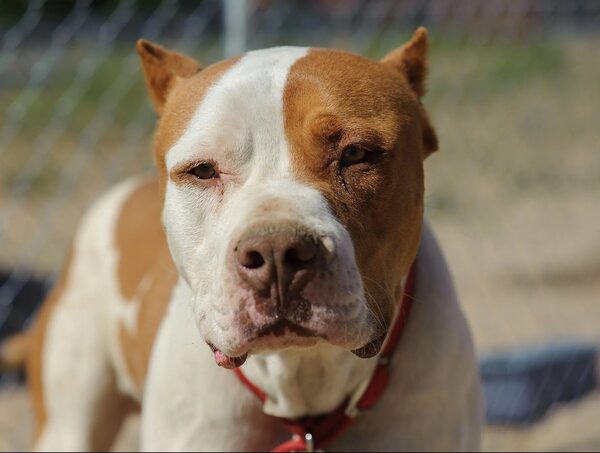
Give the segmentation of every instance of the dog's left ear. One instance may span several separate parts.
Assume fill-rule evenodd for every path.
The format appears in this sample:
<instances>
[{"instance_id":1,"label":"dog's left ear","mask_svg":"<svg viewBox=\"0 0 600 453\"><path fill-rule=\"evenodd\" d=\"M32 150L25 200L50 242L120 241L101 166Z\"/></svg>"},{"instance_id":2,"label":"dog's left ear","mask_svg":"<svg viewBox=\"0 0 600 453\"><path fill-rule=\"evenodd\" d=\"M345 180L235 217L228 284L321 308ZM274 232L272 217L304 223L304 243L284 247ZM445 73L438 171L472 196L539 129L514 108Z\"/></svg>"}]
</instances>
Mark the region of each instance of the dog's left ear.
<instances>
[{"instance_id":1,"label":"dog's left ear","mask_svg":"<svg viewBox=\"0 0 600 453\"><path fill-rule=\"evenodd\" d=\"M171 51L159 45L143 39L139 39L136 44L136 48L141 60L143 66L143 70L149 94L156 113L160 115L169 92L173 87L178 78L188 78L199 72L202 68L198 62L191 58L173 51Z\"/></svg>"},{"instance_id":2,"label":"dog's left ear","mask_svg":"<svg viewBox=\"0 0 600 453\"><path fill-rule=\"evenodd\" d=\"M392 66L401 73L416 96L420 100L425 93L425 84L427 73L428 35L427 29L423 27L419 27L415 32L411 39L405 44L389 53L382 59L382 63ZM438 140L435 131L423 106L419 102L419 112L421 119L423 134L423 144L424 158L438 149Z\"/></svg>"}]
</instances>

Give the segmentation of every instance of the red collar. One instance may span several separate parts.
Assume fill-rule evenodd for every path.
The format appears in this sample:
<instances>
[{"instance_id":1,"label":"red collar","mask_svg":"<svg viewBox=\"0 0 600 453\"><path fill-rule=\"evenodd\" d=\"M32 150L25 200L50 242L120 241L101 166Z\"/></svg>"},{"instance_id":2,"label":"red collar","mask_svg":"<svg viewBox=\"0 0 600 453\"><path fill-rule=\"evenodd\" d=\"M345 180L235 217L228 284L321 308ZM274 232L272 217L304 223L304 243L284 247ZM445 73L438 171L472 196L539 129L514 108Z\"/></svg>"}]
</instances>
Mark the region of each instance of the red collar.
<instances>
[{"instance_id":1,"label":"red collar","mask_svg":"<svg viewBox=\"0 0 600 453\"><path fill-rule=\"evenodd\" d=\"M310 451L323 448L332 442L348 429L359 413L374 406L383 393L387 385L389 377L389 362L403 331L412 305L414 286L414 267L410 268L406 281L403 296L399 311L395 318L385 345L379 357L377 365L371 379L357 402L346 401L334 411L318 416L312 416L294 420L277 417L292 435L291 439L273 448L272 452ZM240 381L262 401L266 400L266 394L249 380L243 373L239 367L233 370Z\"/></svg>"}]
</instances>

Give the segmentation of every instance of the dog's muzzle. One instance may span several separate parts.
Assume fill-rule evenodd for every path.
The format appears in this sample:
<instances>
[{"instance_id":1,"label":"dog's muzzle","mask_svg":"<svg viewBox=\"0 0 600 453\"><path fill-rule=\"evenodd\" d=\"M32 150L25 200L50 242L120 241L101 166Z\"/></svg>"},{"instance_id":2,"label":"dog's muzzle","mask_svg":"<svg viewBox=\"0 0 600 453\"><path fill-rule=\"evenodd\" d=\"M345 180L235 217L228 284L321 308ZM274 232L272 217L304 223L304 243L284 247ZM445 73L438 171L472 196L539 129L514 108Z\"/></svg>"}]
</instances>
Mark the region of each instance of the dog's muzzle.
<instances>
[{"instance_id":1,"label":"dog's muzzle","mask_svg":"<svg viewBox=\"0 0 600 453\"><path fill-rule=\"evenodd\" d=\"M322 340L337 344L365 341L361 346L348 349L358 356L365 358L373 356L380 350L386 332L370 332L370 319L362 300L360 277L348 255L340 252L332 238L324 234L320 235L307 226L297 222L271 222L253 223L233 238L227 250L227 276L231 291L234 317L227 328L233 341L223 344L229 351L209 342L214 353L216 362L222 367L235 368L243 364L249 351L269 350L294 346L312 346ZM353 339L348 340L348 330Z\"/></svg>"},{"instance_id":2,"label":"dog's muzzle","mask_svg":"<svg viewBox=\"0 0 600 453\"><path fill-rule=\"evenodd\" d=\"M281 337L319 337L316 333L302 325L309 319L311 313L310 302L301 296L304 287L318 276L322 277L334 252L333 247L326 247L322 239L315 233L298 223L284 222L255 224L247 227L233 244L229 254L230 269L236 277L239 285L252 295L249 303L253 310L259 313L263 321L258 325L252 325L254 340ZM215 355L215 359L219 365L228 368L238 367L245 362L247 354L236 357L230 357L209 343Z\"/></svg>"}]
</instances>

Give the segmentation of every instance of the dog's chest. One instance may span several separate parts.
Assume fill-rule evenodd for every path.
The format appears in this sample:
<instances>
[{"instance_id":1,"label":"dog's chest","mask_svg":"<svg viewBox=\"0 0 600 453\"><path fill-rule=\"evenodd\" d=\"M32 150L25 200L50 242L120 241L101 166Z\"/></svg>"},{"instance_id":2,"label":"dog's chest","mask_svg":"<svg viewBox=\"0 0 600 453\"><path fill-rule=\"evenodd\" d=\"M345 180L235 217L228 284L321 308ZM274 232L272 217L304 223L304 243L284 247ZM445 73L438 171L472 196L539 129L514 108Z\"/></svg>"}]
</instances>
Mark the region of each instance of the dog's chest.
<instances>
[{"instance_id":1,"label":"dog's chest","mask_svg":"<svg viewBox=\"0 0 600 453\"><path fill-rule=\"evenodd\" d=\"M296 349L286 350L277 353L263 354L251 357L243 368L244 375L259 387L267 396L263 409L266 414L291 419L298 417L311 416L330 412L338 408L364 381L369 379L376 364L376 359L363 360L348 352L323 343L309 350Z\"/></svg>"}]
</instances>

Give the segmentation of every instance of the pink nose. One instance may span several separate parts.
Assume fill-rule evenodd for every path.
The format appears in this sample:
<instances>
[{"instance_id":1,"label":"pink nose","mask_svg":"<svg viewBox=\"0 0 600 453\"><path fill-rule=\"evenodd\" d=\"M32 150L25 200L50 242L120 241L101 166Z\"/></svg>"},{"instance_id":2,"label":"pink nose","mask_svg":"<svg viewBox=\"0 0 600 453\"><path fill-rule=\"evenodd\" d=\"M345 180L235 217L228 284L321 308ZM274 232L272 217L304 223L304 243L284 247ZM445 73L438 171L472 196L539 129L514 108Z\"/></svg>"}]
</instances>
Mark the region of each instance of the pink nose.
<instances>
[{"instance_id":1,"label":"pink nose","mask_svg":"<svg viewBox=\"0 0 600 453\"><path fill-rule=\"evenodd\" d=\"M290 293L296 293L315 275L316 271L322 264L323 247L320 241L305 231L295 228L277 229L266 228L256 233L241 239L234 251L239 275L249 286L264 296L278 297L279 301L283 302L289 297Z\"/></svg>"}]
</instances>

